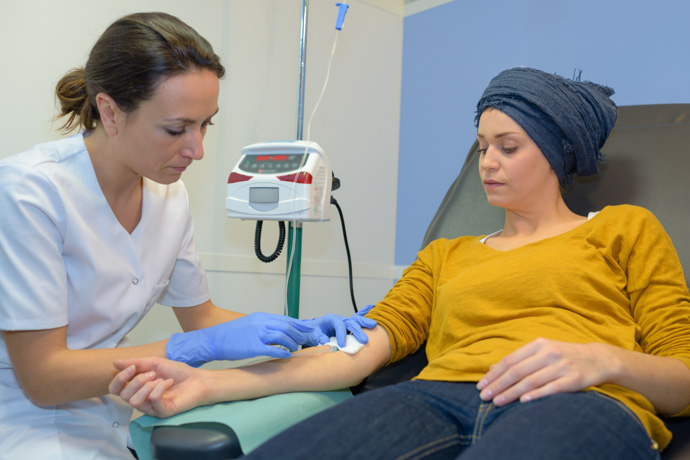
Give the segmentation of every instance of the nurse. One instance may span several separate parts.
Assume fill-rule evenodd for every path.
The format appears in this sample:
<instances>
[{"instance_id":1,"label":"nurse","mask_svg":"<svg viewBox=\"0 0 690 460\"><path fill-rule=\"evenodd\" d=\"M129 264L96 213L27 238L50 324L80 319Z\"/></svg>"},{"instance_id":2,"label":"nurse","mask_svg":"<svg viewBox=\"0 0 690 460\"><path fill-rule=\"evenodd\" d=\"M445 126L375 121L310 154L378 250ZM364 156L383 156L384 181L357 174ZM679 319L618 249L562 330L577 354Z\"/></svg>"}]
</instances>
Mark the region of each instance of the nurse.
<instances>
[{"instance_id":1,"label":"nurse","mask_svg":"<svg viewBox=\"0 0 690 460\"><path fill-rule=\"evenodd\" d=\"M91 52L85 68L72 70L59 81L56 90L66 131L82 127L82 132L65 139L38 145L23 153L0 161L0 331L0 457L54 459L133 458L127 447L127 426L133 411L119 399L108 396L108 384L115 374L112 360L155 355L197 365L216 359L240 359L258 355L285 357L293 350L301 344L317 344L336 334L343 341L347 329L366 342L361 327L374 327L374 322L359 315L346 319L333 315L306 321L262 313L244 315L217 307L210 300L205 275L195 250L187 192L179 177L194 161L203 159L202 141L218 109L219 80L225 71L209 43L181 20L163 13L141 13L120 18L103 33ZM172 307L184 332L168 340L128 348L126 335L156 302Z\"/></svg>"}]
</instances>

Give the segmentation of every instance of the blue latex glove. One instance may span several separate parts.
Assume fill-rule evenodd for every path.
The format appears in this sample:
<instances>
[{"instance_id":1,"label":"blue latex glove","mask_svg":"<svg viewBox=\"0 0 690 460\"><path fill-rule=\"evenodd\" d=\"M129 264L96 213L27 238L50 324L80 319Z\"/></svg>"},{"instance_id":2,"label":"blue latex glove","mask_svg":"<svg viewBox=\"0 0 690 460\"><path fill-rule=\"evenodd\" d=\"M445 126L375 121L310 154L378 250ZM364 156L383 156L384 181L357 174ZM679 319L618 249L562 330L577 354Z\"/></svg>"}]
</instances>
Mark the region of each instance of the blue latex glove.
<instances>
[{"instance_id":1,"label":"blue latex glove","mask_svg":"<svg viewBox=\"0 0 690 460\"><path fill-rule=\"evenodd\" d=\"M362 328L374 328L377 324L375 320L364 317L375 305L371 304L362 309L352 316L348 318L334 314L329 314L316 318L308 320L303 320L303 322L313 328L305 344L312 346L328 343L330 337L336 336L338 346L344 347L348 330L360 343L364 344L368 342L368 337L362 330Z\"/></svg>"},{"instance_id":2,"label":"blue latex glove","mask_svg":"<svg viewBox=\"0 0 690 460\"><path fill-rule=\"evenodd\" d=\"M213 360L236 360L259 356L270 356L280 358L288 358L292 355L289 350L269 345L274 344L280 345L292 351L299 349L299 345L305 343L309 338L312 328L301 321L287 316L258 312L207 328L173 335L166 346L166 354L169 359L186 363L195 367Z\"/></svg>"}]
</instances>

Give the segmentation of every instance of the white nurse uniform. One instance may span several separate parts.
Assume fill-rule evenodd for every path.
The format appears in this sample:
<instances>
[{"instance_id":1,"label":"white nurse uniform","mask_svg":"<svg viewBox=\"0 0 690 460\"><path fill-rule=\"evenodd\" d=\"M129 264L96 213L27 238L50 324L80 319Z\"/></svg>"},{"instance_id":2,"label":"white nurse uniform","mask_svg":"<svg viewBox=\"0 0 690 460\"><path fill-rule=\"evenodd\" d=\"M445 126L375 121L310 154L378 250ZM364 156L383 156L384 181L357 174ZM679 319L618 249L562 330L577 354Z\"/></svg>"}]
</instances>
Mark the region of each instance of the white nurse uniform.
<instances>
[{"instance_id":1,"label":"white nurse uniform","mask_svg":"<svg viewBox=\"0 0 690 460\"><path fill-rule=\"evenodd\" d=\"M155 303L182 307L198 305L209 299L206 278L195 250L187 193L181 181L168 185L161 185L145 179L141 220L131 235L120 225L99 186L81 133L66 139L37 145L26 152L0 160L0 330L37 330L67 326L67 346L71 349L94 349L127 346L126 335ZM118 398L107 396L47 407L37 407L24 395L16 379L4 341L0 337L0 458L79 459L132 458L125 446L131 409Z\"/></svg>"}]
</instances>

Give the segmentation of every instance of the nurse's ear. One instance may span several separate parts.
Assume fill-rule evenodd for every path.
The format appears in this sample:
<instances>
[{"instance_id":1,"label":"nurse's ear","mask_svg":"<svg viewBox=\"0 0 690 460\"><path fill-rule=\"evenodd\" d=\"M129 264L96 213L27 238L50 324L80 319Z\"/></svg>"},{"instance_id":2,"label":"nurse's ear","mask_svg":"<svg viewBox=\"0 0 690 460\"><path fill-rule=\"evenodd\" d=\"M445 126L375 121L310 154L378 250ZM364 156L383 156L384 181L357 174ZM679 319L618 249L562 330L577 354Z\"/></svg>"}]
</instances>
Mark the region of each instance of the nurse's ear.
<instances>
[{"instance_id":1,"label":"nurse's ear","mask_svg":"<svg viewBox=\"0 0 690 460\"><path fill-rule=\"evenodd\" d=\"M120 109L114 99L106 93L102 92L96 95L96 104L98 108L101 123L104 129L109 136L114 136L118 134L118 129L126 119L125 113Z\"/></svg>"}]
</instances>

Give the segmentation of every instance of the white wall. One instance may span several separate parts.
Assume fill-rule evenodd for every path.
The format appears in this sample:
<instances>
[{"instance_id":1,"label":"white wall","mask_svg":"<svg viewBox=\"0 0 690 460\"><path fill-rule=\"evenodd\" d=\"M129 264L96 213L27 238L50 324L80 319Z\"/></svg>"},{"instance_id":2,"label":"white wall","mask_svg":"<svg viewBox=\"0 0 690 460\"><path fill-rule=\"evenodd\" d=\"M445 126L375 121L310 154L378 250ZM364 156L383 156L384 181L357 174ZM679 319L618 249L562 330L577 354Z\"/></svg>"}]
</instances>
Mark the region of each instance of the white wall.
<instances>
[{"instance_id":1,"label":"white wall","mask_svg":"<svg viewBox=\"0 0 690 460\"><path fill-rule=\"evenodd\" d=\"M182 176L191 195L198 250L207 270L212 297L218 305L244 312L260 310L281 313L284 291L285 255L268 266L255 259L253 248L255 223L226 219L224 202L227 177L244 145L264 141L296 138L298 57L301 0L205 0L198 2L175 0L122 0L117 2L62 0L22 0L0 13L0 44L2 48L1 123L3 138L2 158L40 142L61 137L53 118L55 82L70 68L83 65L93 43L108 24L129 12L161 10L178 16L202 33L213 45L229 72L221 87L220 111L205 141L206 157ZM379 300L392 284L402 48L402 17L364 1L352 0L338 43L327 91L311 128L311 138L324 148L343 187L334 194L344 211L354 265L356 297L360 306ZM339 219L333 207L331 222L305 224L303 234L301 317L311 317L329 312L351 314L346 259ZM320 91L334 38L337 9L332 1L311 0L309 14L305 115L309 115ZM135 343L167 336L176 325L165 307L156 307L131 335ZM264 224L264 253L272 252L277 236L277 223Z\"/></svg>"}]
</instances>

